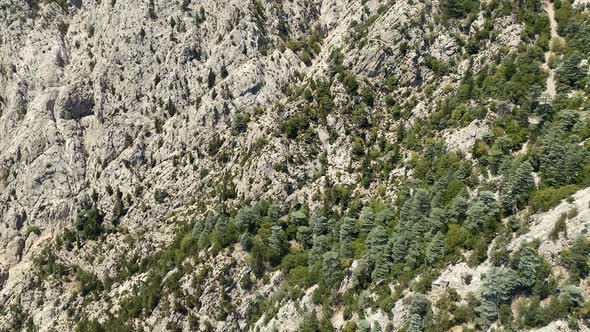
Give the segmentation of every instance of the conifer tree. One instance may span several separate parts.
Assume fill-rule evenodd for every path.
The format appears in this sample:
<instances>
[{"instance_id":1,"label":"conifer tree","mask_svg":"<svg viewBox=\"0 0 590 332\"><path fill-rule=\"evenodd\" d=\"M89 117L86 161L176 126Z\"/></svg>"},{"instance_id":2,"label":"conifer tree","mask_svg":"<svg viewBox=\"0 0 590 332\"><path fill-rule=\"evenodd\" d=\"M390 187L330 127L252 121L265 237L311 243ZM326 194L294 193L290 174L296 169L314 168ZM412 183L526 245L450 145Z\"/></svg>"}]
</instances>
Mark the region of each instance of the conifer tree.
<instances>
[{"instance_id":1,"label":"conifer tree","mask_svg":"<svg viewBox=\"0 0 590 332\"><path fill-rule=\"evenodd\" d=\"M352 272L352 283L353 287L357 287L363 289L367 286L370 273L368 265L365 259L359 259L356 266Z\"/></svg>"},{"instance_id":2,"label":"conifer tree","mask_svg":"<svg viewBox=\"0 0 590 332\"><path fill-rule=\"evenodd\" d=\"M374 265L372 276L373 281L380 281L385 277L389 269L387 249L388 239L386 229L379 225L378 224L369 234L367 238L367 243L369 247L368 260Z\"/></svg>"},{"instance_id":3,"label":"conifer tree","mask_svg":"<svg viewBox=\"0 0 590 332\"><path fill-rule=\"evenodd\" d=\"M386 250L388 239L386 229L382 226L378 225L370 232L368 236L366 241L368 245L369 249L368 253L369 255L369 260L371 261L379 255L383 254Z\"/></svg>"},{"instance_id":4,"label":"conifer tree","mask_svg":"<svg viewBox=\"0 0 590 332\"><path fill-rule=\"evenodd\" d=\"M118 225L120 219L126 212L126 210L123 203L122 196L123 195L119 188L118 187L115 197L115 201L113 205L113 209L111 221L114 225Z\"/></svg>"},{"instance_id":5,"label":"conifer tree","mask_svg":"<svg viewBox=\"0 0 590 332\"><path fill-rule=\"evenodd\" d=\"M432 313L431 304L427 297L423 294L418 293L414 295L410 298L409 312L410 316L407 322L407 330L415 332L423 331L427 321L432 319Z\"/></svg>"},{"instance_id":6,"label":"conifer tree","mask_svg":"<svg viewBox=\"0 0 590 332\"><path fill-rule=\"evenodd\" d=\"M305 315L303 321L299 327L299 331L304 332L313 332L320 331L320 324L316 314L315 310L312 310L312 311Z\"/></svg>"},{"instance_id":7,"label":"conifer tree","mask_svg":"<svg viewBox=\"0 0 590 332\"><path fill-rule=\"evenodd\" d=\"M432 192L436 195L432 198L434 202L436 196L439 195L439 199L438 197L437 200L441 200L442 203L442 197L438 194L445 192L450 182L452 173L450 171L445 175L444 175L438 179L435 183L432 188ZM431 201L432 206L434 206L432 202Z\"/></svg>"},{"instance_id":8,"label":"conifer tree","mask_svg":"<svg viewBox=\"0 0 590 332\"><path fill-rule=\"evenodd\" d=\"M250 233L246 232L240 236L240 243L241 245L245 251L249 251L252 249L253 243L252 236Z\"/></svg>"},{"instance_id":9,"label":"conifer tree","mask_svg":"<svg viewBox=\"0 0 590 332\"><path fill-rule=\"evenodd\" d=\"M358 331L361 332L371 332L371 326L370 324L367 320L363 319L358 322Z\"/></svg>"},{"instance_id":10,"label":"conifer tree","mask_svg":"<svg viewBox=\"0 0 590 332\"><path fill-rule=\"evenodd\" d=\"M496 199L495 194L489 191L483 191L479 193L479 195L478 200L483 203L486 209L486 215L490 218L494 216L499 212L499 208L498 203Z\"/></svg>"},{"instance_id":11,"label":"conifer tree","mask_svg":"<svg viewBox=\"0 0 590 332\"><path fill-rule=\"evenodd\" d=\"M313 241L313 245L310 254L308 258L310 265L314 263L317 260L322 257L323 253L327 252L328 251L330 246L329 241L330 243L328 236L324 235L320 235L318 236L314 236Z\"/></svg>"},{"instance_id":12,"label":"conifer tree","mask_svg":"<svg viewBox=\"0 0 590 332\"><path fill-rule=\"evenodd\" d=\"M590 273L590 241L582 236L578 236L570 248L562 252L561 257L562 262L572 275L572 277L577 279L587 277Z\"/></svg>"},{"instance_id":13,"label":"conifer tree","mask_svg":"<svg viewBox=\"0 0 590 332\"><path fill-rule=\"evenodd\" d=\"M252 208L252 210L257 219L262 217L267 216L268 211L271 204L268 202L264 200L259 200L261 201L256 202Z\"/></svg>"},{"instance_id":14,"label":"conifer tree","mask_svg":"<svg viewBox=\"0 0 590 332\"><path fill-rule=\"evenodd\" d=\"M431 226L429 231L432 232L436 232L443 229L441 228L447 224L447 215L446 211L441 208L436 207L431 210L431 211L429 219L430 221Z\"/></svg>"},{"instance_id":15,"label":"conifer tree","mask_svg":"<svg viewBox=\"0 0 590 332\"><path fill-rule=\"evenodd\" d=\"M389 261L387 255L383 254L379 254L381 255L376 256L374 260L374 267L373 271L371 275L371 279L375 282L380 282L384 280L389 272Z\"/></svg>"},{"instance_id":16,"label":"conifer tree","mask_svg":"<svg viewBox=\"0 0 590 332\"><path fill-rule=\"evenodd\" d=\"M410 241L408 240L406 235L402 234L394 234L390 239L389 243L390 251L391 258L394 263L403 263L405 260L408 247Z\"/></svg>"},{"instance_id":17,"label":"conifer tree","mask_svg":"<svg viewBox=\"0 0 590 332\"><path fill-rule=\"evenodd\" d=\"M456 221L460 221L464 220L466 216L467 210L469 208L469 204L468 200L464 197L460 195L458 195L452 200L451 204L451 208L450 209L451 215Z\"/></svg>"},{"instance_id":18,"label":"conifer tree","mask_svg":"<svg viewBox=\"0 0 590 332\"><path fill-rule=\"evenodd\" d=\"M516 169L505 175L500 190L501 203L504 209L505 210L514 213L519 209L524 207L528 202L530 195L534 188L534 180L532 176L533 169L531 165L528 161L526 161L519 164Z\"/></svg>"},{"instance_id":19,"label":"conifer tree","mask_svg":"<svg viewBox=\"0 0 590 332\"><path fill-rule=\"evenodd\" d=\"M394 214L392 210L388 208L385 208L375 213L375 222L376 224L385 225L389 225L392 221L394 217Z\"/></svg>"},{"instance_id":20,"label":"conifer tree","mask_svg":"<svg viewBox=\"0 0 590 332\"><path fill-rule=\"evenodd\" d=\"M566 56L560 68L558 69L557 74L560 83L569 88L580 88L580 83L584 75L580 65L583 58L579 51L575 51L570 54Z\"/></svg>"},{"instance_id":21,"label":"conifer tree","mask_svg":"<svg viewBox=\"0 0 590 332\"><path fill-rule=\"evenodd\" d=\"M256 219L256 215L252 208L246 207L239 210L235 218L236 225L240 231L246 231L253 232L255 227Z\"/></svg>"},{"instance_id":22,"label":"conifer tree","mask_svg":"<svg viewBox=\"0 0 590 332\"><path fill-rule=\"evenodd\" d=\"M462 182L463 182L468 178L471 173L471 166L470 164L466 162L462 162L457 170L453 174L453 178Z\"/></svg>"},{"instance_id":23,"label":"conifer tree","mask_svg":"<svg viewBox=\"0 0 590 332\"><path fill-rule=\"evenodd\" d=\"M355 220L349 217L345 217L341 220L339 236L340 248L340 254L344 257L350 258L353 254L352 247L352 243L353 237L355 230Z\"/></svg>"},{"instance_id":24,"label":"conifer tree","mask_svg":"<svg viewBox=\"0 0 590 332\"><path fill-rule=\"evenodd\" d=\"M277 222L279 219L281 215L281 209L279 205L277 204L270 204L267 211L267 215L273 222Z\"/></svg>"},{"instance_id":25,"label":"conifer tree","mask_svg":"<svg viewBox=\"0 0 590 332\"><path fill-rule=\"evenodd\" d=\"M332 251L328 251L322 255L322 267L321 272L324 280L328 286L338 286L334 284L336 284L340 279L340 270L338 256L336 252Z\"/></svg>"},{"instance_id":26,"label":"conifer tree","mask_svg":"<svg viewBox=\"0 0 590 332\"><path fill-rule=\"evenodd\" d=\"M541 260L537 253L535 249L534 249L530 245L522 247L518 254L518 266L517 270L519 279L519 283L526 289L530 289L534 285L536 278L538 268L541 263Z\"/></svg>"},{"instance_id":27,"label":"conifer tree","mask_svg":"<svg viewBox=\"0 0 590 332\"><path fill-rule=\"evenodd\" d=\"M409 233L413 230L412 226L415 225L417 219L419 218L413 209L413 199L411 198L404 202L400 210L400 220L396 227L396 231L401 235L404 235Z\"/></svg>"},{"instance_id":28,"label":"conifer tree","mask_svg":"<svg viewBox=\"0 0 590 332\"><path fill-rule=\"evenodd\" d=\"M416 190L413 199L413 212L417 213L421 217L428 216L431 207L430 205L431 199L429 194L427 190L421 188Z\"/></svg>"},{"instance_id":29,"label":"conifer tree","mask_svg":"<svg viewBox=\"0 0 590 332\"><path fill-rule=\"evenodd\" d=\"M287 249L286 246L287 245L286 240L286 236L284 231L281 226L277 225L273 225L271 228L271 235L269 239L269 243L270 247L274 252L276 254L280 256L284 255Z\"/></svg>"},{"instance_id":30,"label":"conifer tree","mask_svg":"<svg viewBox=\"0 0 590 332\"><path fill-rule=\"evenodd\" d=\"M420 188L415 191L414 195L404 202L400 211L400 220L396 227L396 235L393 240L391 248L391 256L394 262L398 263L405 262L413 267L417 267L421 260L422 254L421 246L424 241L424 235L433 227L429 217L430 213L430 194L424 189Z\"/></svg>"},{"instance_id":31,"label":"conifer tree","mask_svg":"<svg viewBox=\"0 0 590 332\"><path fill-rule=\"evenodd\" d=\"M431 201L431 204L432 208L441 208L445 205L444 204L443 196L440 191L435 191L435 193Z\"/></svg>"},{"instance_id":32,"label":"conifer tree","mask_svg":"<svg viewBox=\"0 0 590 332\"><path fill-rule=\"evenodd\" d=\"M564 133L558 129L550 132L542 141L542 147L538 153L540 163L539 167L541 172L543 182L548 186L557 187L575 183L587 157L587 153L584 149L580 149L576 144L568 143L564 137Z\"/></svg>"},{"instance_id":33,"label":"conifer tree","mask_svg":"<svg viewBox=\"0 0 590 332\"><path fill-rule=\"evenodd\" d=\"M217 216L214 231L214 243L222 248L227 246L231 240L228 231L230 220L226 215L222 214Z\"/></svg>"},{"instance_id":34,"label":"conifer tree","mask_svg":"<svg viewBox=\"0 0 590 332\"><path fill-rule=\"evenodd\" d=\"M307 217L304 211L300 209L292 213L290 217L291 221L292 224L299 225L307 225Z\"/></svg>"},{"instance_id":35,"label":"conifer tree","mask_svg":"<svg viewBox=\"0 0 590 332\"><path fill-rule=\"evenodd\" d=\"M580 115L577 112L568 110L564 110L560 112L559 112L557 116L557 125L559 130L563 132L568 132L572 130L577 123L579 123L579 119Z\"/></svg>"},{"instance_id":36,"label":"conifer tree","mask_svg":"<svg viewBox=\"0 0 590 332\"><path fill-rule=\"evenodd\" d=\"M328 225L328 221L326 217L319 215L321 216L317 216L314 218L313 227L314 235L318 236L319 235L324 235L328 234L329 230Z\"/></svg>"},{"instance_id":37,"label":"conifer tree","mask_svg":"<svg viewBox=\"0 0 590 332\"><path fill-rule=\"evenodd\" d=\"M225 233L228 229L229 224L230 222L229 218L225 215L223 214L221 214L217 216L215 226L215 230L221 233Z\"/></svg>"},{"instance_id":38,"label":"conifer tree","mask_svg":"<svg viewBox=\"0 0 590 332\"><path fill-rule=\"evenodd\" d=\"M481 304L478 309L480 313L481 318L488 323L495 321L498 317L500 304L508 304L512 298L514 290L518 287L519 283L518 277L515 271L511 269L493 267L483 277L483 283L480 294L481 294Z\"/></svg>"},{"instance_id":39,"label":"conifer tree","mask_svg":"<svg viewBox=\"0 0 590 332\"><path fill-rule=\"evenodd\" d=\"M443 233L439 231L435 235L430 243L427 248L425 256L426 262L429 264L434 264L446 255L447 247L446 243L446 239Z\"/></svg>"},{"instance_id":40,"label":"conifer tree","mask_svg":"<svg viewBox=\"0 0 590 332\"><path fill-rule=\"evenodd\" d=\"M198 246L200 250L203 250L208 248L210 244L209 239L209 235L207 231L208 230L203 230L199 236L198 242Z\"/></svg>"},{"instance_id":41,"label":"conifer tree","mask_svg":"<svg viewBox=\"0 0 590 332\"><path fill-rule=\"evenodd\" d=\"M465 227L472 232L477 232L481 229L487 217L486 214L486 208L484 204L479 201L474 202L469 208L467 212L467 217L465 221Z\"/></svg>"},{"instance_id":42,"label":"conifer tree","mask_svg":"<svg viewBox=\"0 0 590 332\"><path fill-rule=\"evenodd\" d=\"M265 269L264 258L264 250L262 242L258 239L254 239L254 243L253 244L249 261L249 264L253 272L257 277L261 277L264 273Z\"/></svg>"},{"instance_id":43,"label":"conifer tree","mask_svg":"<svg viewBox=\"0 0 590 332\"><path fill-rule=\"evenodd\" d=\"M409 246L407 252L405 259L405 261L408 267L412 268L416 268L422 264L423 252L423 250L418 242L414 241L412 241Z\"/></svg>"},{"instance_id":44,"label":"conifer tree","mask_svg":"<svg viewBox=\"0 0 590 332\"><path fill-rule=\"evenodd\" d=\"M559 297L562 303L566 303L569 307L581 307L587 302L580 288L572 285L567 285L561 289Z\"/></svg>"},{"instance_id":45,"label":"conifer tree","mask_svg":"<svg viewBox=\"0 0 590 332\"><path fill-rule=\"evenodd\" d=\"M375 224L375 213L374 213L372 208L368 206L365 206L362 210L360 216L360 224L361 232L365 234L368 234L373 228Z\"/></svg>"},{"instance_id":46,"label":"conifer tree","mask_svg":"<svg viewBox=\"0 0 590 332\"><path fill-rule=\"evenodd\" d=\"M493 289L488 288L484 288L481 292L481 298L480 305L478 308L479 313L481 318L488 324L492 323L498 318L499 314L499 306L497 300L496 294Z\"/></svg>"},{"instance_id":47,"label":"conifer tree","mask_svg":"<svg viewBox=\"0 0 590 332\"><path fill-rule=\"evenodd\" d=\"M299 226L297 230L296 238L299 243L305 248L308 248L312 246L313 238L313 233L311 228L307 226Z\"/></svg>"},{"instance_id":48,"label":"conifer tree","mask_svg":"<svg viewBox=\"0 0 590 332\"><path fill-rule=\"evenodd\" d=\"M490 165L493 174L497 174L500 165L506 158L505 154L502 150L498 143L494 143L489 150L487 160Z\"/></svg>"},{"instance_id":49,"label":"conifer tree","mask_svg":"<svg viewBox=\"0 0 590 332\"><path fill-rule=\"evenodd\" d=\"M414 314L410 314L407 323L407 327L406 331L411 332L423 332L424 330L424 326L422 318L420 315L413 313Z\"/></svg>"}]
</instances>

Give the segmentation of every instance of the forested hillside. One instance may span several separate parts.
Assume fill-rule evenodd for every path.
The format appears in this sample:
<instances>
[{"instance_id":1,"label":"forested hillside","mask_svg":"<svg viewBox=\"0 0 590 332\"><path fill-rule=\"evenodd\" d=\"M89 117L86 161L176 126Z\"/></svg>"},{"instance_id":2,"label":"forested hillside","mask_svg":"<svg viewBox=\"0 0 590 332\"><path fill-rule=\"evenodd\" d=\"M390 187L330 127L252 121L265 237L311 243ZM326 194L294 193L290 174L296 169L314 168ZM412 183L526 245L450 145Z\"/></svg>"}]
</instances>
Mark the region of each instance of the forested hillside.
<instances>
[{"instance_id":1,"label":"forested hillside","mask_svg":"<svg viewBox=\"0 0 590 332\"><path fill-rule=\"evenodd\" d=\"M281 1L39 0L0 0L0 203L0 331L590 331L590 4L584 0L305 0Z\"/></svg>"}]
</instances>

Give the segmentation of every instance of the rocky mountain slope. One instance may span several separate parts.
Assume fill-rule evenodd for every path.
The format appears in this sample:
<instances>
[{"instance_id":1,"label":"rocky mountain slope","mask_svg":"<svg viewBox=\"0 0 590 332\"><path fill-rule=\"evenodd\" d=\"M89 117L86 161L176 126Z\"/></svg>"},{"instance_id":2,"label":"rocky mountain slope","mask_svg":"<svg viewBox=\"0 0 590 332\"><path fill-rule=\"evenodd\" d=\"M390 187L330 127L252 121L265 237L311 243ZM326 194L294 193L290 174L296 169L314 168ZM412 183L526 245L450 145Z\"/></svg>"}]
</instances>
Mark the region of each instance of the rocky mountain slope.
<instances>
[{"instance_id":1,"label":"rocky mountain slope","mask_svg":"<svg viewBox=\"0 0 590 332\"><path fill-rule=\"evenodd\" d=\"M0 0L0 325L0 330L80 331L169 330L361 330L534 329L588 330L589 202L590 169L588 99L589 17L584 3L567 2L446 0L442 1L313 0L277 1ZM518 281L495 280L485 274L511 277L518 274ZM490 295L490 286L509 290ZM527 271L522 254L534 261Z\"/></svg>"}]
</instances>

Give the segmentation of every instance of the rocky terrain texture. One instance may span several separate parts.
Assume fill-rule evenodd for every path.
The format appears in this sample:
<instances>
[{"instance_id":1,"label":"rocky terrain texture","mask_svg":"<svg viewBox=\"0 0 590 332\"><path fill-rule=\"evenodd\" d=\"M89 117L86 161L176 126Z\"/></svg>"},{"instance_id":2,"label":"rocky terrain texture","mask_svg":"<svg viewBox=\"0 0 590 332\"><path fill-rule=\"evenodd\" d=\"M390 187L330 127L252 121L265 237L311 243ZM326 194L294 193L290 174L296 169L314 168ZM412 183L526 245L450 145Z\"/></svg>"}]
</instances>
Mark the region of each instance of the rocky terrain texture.
<instances>
[{"instance_id":1,"label":"rocky terrain texture","mask_svg":"<svg viewBox=\"0 0 590 332\"><path fill-rule=\"evenodd\" d=\"M536 322L512 327L551 331L588 330L590 288L587 272L576 279L559 257L579 239L587 239L590 225L590 169L588 165L588 53L580 36L590 31L585 3L527 1L345 0L244 1L78 0L0 0L0 326L0 330L64 331L125 330L299 331L310 319L322 321L316 330L351 330L422 330L451 292L464 307L481 294L486 273L511 264L495 260L494 252L502 245L506 258L532 242L561 288L576 287L580 306L544 324ZM443 176L425 161L442 150L452 161L469 163L461 193L471 201L485 190L502 202L510 172L500 162L525 159L535 167L525 174L535 181L529 192L548 190L559 199L523 195L503 206L484 248L466 245L432 273L416 268L408 281L377 281L354 297L358 310L349 310L343 300L328 305L318 300L324 287L319 282L291 292L289 272L269 262L263 274L254 273L253 253L241 241L209 246L210 233L231 233L210 216L224 212L237 220L236 211L265 199L278 205L276 222L296 220L313 227L316 211L357 218L360 205L388 205L396 216L386 225L389 238L402 233L403 216L401 200L427 186L431 191ZM586 154L560 164L568 176L549 176L553 170L544 169L545 135L558 126L564 126L568 143ZM339 257L344 274L333 288L335 298L358 286L353 271L362 264L365 245L351 257ZM504 314L485 324L454 315L453 330L505 328ZM523 320L533 292L523 291L510 300L514 321ZM418 292L434 307L428 314L414 312ZM576 31L566 28L567 9L581 17ZM385 287L393 294L387 304L362 306L379 300ZM288 244L291 255L305 245L293 235ZM410 323L416 314L422 322L419 327ZM430 280L427 287L417 288L421 280ZM502 228L512 229L507 240ZM151 288L164 290L152 297ZM483 257L469 260L479 250Z\"/></svg>"}]
</instances>

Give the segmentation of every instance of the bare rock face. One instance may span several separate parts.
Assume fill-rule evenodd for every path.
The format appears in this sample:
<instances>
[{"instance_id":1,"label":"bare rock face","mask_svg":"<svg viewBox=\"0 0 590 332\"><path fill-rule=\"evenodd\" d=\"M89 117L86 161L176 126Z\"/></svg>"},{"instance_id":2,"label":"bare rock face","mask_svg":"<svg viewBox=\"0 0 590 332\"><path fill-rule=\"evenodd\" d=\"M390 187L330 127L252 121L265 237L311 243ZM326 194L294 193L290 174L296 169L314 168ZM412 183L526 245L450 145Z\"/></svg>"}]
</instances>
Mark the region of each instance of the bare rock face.
<instances>
[{"instance_id":1,"label":"bare rock face","mask_svg":"<svg viewBox=\"0 0 590 332\"><path fill-rule=\"evenodd\" d=\"M536 239L541 241L539 252L550 261L556 262L562 249L568 247L576 238L581 237L588 236L590 229L590 225L587 220L590 220L590 207L588 203L590 200L590 187L575 193L571 202L563 202L552 210L535 216L530 227L530 231L515 239L510 248L516 248L524 243L532 241ZM560 217L568 214L572 210L576 210L576 216L572 218L567 218L566 225L568 233L556 240L550 240L550 235Z\"/></svg>"},{"instance_id":2,"label":"bare rock face","mask_svg":"<svg viewBox=\"0 0 590 332\"><path fill-rule=\"evenodd\" d=\"M61 91L60 92L59 100L57 102L57 107L60 111L59 118L65 120L74 120L79 121L83 118L94 114L93 112L95 104L92 95L86 91L87 87L81 86L83 87L75 87L70 91L66 89Z\"/></svg>"},{"instance_id":3,"label":"bare rock face","mask_svg":"<svg viewBox=\"0 0 590 332\"><path fill-rule=\"evenodd\" d=\"M10 225L8 213L14 206L30 214L29 224L52 228L58 219L67 222L76 209L74 202L86 200L92 192L97 192L99 203L104 199L105 187L120 188L128 194L137 186L144 186L144 197L153 196L151 186L158 181L160 189L175 193L180 201L196 188L184 184L199 181L195 175L171 175L168 181L161 176L171 171L171 160L207 144L220 133L226 133L231 117L236 110L247 111L258 105L268 105L279 97L284 84L294 81L302 64L294 54L275 51L277 37L265 30L273 29L274 22L261 22L252 5L237 1L227 4L205 2L190 4L180 9L180 4L156 3L146 7L143 2L67 2L64 9L56 3L21 2L0 4L6 11L1 23L7 34L0 55L2 92L1 147L2 209L3 220ZM294 20L310 16L306 8L292 8ZM25 222L18 218L9 228L19 232ZM295 36L310 28L301 24L293 24ZM119 170L121 164L129 165L129 169ZM201 168L212 167L203 160Z\"/></svg>"}]
</instances>

